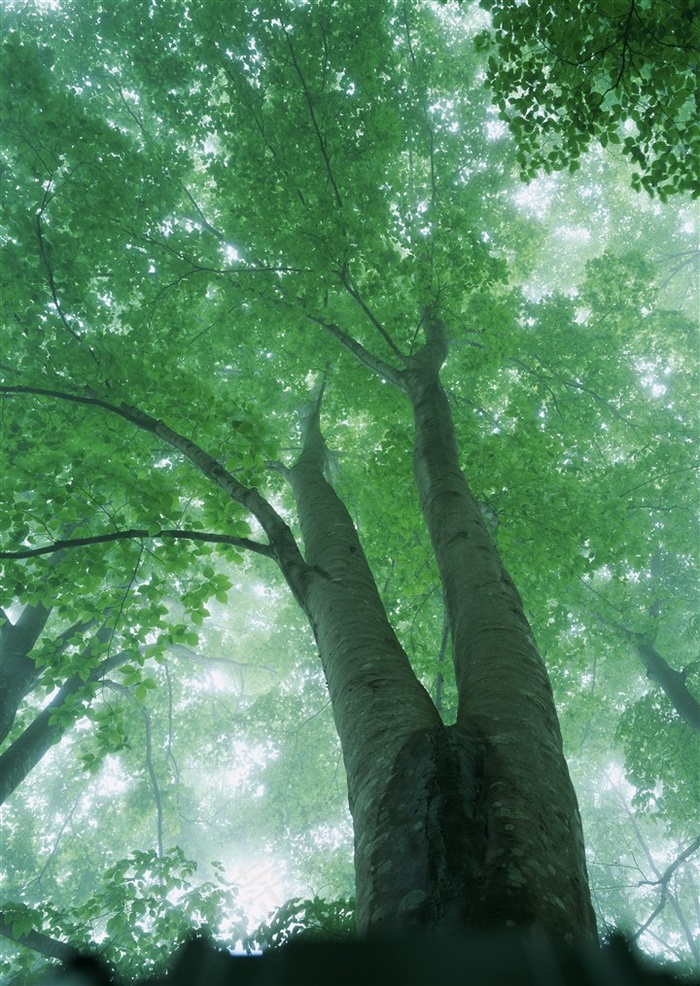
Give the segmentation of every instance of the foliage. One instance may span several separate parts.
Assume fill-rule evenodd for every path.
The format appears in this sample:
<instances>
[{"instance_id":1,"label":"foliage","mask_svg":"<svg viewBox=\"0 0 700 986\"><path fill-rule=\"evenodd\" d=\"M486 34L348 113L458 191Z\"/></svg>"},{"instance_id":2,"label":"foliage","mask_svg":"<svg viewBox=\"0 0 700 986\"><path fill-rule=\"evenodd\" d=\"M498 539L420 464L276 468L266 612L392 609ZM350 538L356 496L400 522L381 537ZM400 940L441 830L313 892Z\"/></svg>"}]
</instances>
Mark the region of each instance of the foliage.
<instances>
[{"instance_id":1,"label":"foliage","mask_svg":"<svg viewBox=\"0 0 700 986\"><path fill-rule=\"evenodd\" d=\"M13 934L19 936L38 926L51 936L97 955L111 968L117 968L126 981L165 973L172 963L172 953L193 931L213 934L226 940L235 942L240 926L234 891L223 880L221 864L213 863L214 877L211 881L192 883L198 865L185 857L181 849L175 847L159 858L154 851L137 851L107 869L103 874L102 885L69 913L46 902L33 907L9 903L2 910L12 927ZM34 976L38 971L33 963L28 969Z\"/></svg>"},{"instance_id":2,"label":"foliage","mask_svg":"<svg viewBox=\"0 0 700 986\"><path fill-rule=\"evenodd\" d=\"M664 199L674 192L700 193L700 179L697 168L700 134L696 79L700 43L693 0L678 3L625 0L550 5L480 0L480 5L491 13L492 30L481 33L474 41L480 51L488 53L487 78L503 120L507 122L517 144L517 158L522 177L531 179L539 169L578 171L582 155L593 139L621 154L636 166L631 185Z\"/></svg>"},{"instance_id":3,"label":"foliage","mask_svg":"<svg viewBox=\"0 0 700 986\"><path fill-rule=\"evenodd\" d=\"M625 839L627 816L607 799L604 777L623 769L636 788L622 791L650 842L659 871L694 830L696 736L642 667L631 640L643 633L679 671L698 657L697 561L687 532L696 531L697 369L690 269L681 258L694 250L688 207L644 203L626 192L627 171L590 154L565 101L553 116L548 86L522 97L528 149L495 135L469 15L426 4L214 2L83 5L66 0L57 6L6 3L2 118L7 185L2 236L3 386L35 388L139 408L196 442L241 482L260 489L299 533L281 473L299 451L298 411L322 379L330 476L352 514L394 627L447 722L454 716L455 693L438 579L411 480L411 427L401 395L366 374L326 329L336 324L386 358L415 346L425 297L439 304L452 338L444 373L467 474L522 594L547 659L587 825L601 920L641 927L656 903L640 891ZM9 391L2 396L3 486L2 549L11 554L77 538L90 542L44 555L3 558L3 602L8 621L44 606L48 619L26 657L31 675L7 740L11 750L56 690L74 675L86 686L52 716L57 742L7 803L3 836L12 868L7 891L56 936L109 934L103 945L122 971L159 959L158 945L182 935L188 920L216 929L219 912L236 912L227 885L271 871L275 902L253 898L241 936L280 900L291 898L258 938L277 945L310 924L316 933L348 926L351 888L350 836L340 754L312 640L267 557L245 550L262 537L252 517L163 440L99 406ZM619 146L644 157L659 194L690 188L688 167L654 143L674 136L644 116ZM559 61L550 68L602 140L650 95L619 85L594 112L576 90L574 67ZM553 175L542 199L524 197L515 169L578 164L582 181ZM594 50L615 4L569 11ZM639 84L686 92L679 62L653 63ZM690 949L677 914L669 906L650 929L687 957ZM495 45L515 18L548 17L541 4L497 10ZM680 912L694 907L688 862L678 873ZM213 857L223 860L227 877L202 880ZM535 146L543 113L555 142ZM523 73L543 67L535 49L523 62ZM96 892L94 874L108 865L107 883ZM594 73L587 93L610 84Z\"/></svg>"},{"instance_id":4,"label":"foliage","mask_svg":"<svg viewBox=\"0 0 700 986\"><path fill-rule=\"evenodd\" d=\"M292 898L282 906L263 924L254 931L248 941L248 947L273 948L287 944L293 940L345 940L354 938L354 913L355 903L354 898L331 900L315 897L311 899Z\"/></svg>"}]
</instances>

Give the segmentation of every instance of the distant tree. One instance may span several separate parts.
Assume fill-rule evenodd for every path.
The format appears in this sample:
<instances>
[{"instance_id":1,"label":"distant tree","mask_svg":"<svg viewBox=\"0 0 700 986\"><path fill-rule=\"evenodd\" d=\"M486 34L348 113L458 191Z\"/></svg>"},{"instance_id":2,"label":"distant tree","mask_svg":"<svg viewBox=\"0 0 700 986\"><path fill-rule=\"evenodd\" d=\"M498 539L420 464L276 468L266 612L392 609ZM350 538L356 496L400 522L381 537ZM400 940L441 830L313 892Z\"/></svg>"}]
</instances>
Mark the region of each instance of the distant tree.
<instances>
[{"instance_id":1,"label":"distant tree","mask_svg":"<svg viewBox=\"0 0 700 986\"><path fill-rule=\"evenodd\" d=\"M488 53L487 78L497 104L516 141L518 165L524 178L531 178L538 170L578 170L580 157L594 139L619 151L636 166L631 185L664 199L671 193L700 194L700 111L697 82L700 59L697 3L693 0L586 0L580 3L570 0L554 3L480 0L480 5L491 13L492 29L482 33L474 40L478 49Z\"/></svg>"}]
</instances>

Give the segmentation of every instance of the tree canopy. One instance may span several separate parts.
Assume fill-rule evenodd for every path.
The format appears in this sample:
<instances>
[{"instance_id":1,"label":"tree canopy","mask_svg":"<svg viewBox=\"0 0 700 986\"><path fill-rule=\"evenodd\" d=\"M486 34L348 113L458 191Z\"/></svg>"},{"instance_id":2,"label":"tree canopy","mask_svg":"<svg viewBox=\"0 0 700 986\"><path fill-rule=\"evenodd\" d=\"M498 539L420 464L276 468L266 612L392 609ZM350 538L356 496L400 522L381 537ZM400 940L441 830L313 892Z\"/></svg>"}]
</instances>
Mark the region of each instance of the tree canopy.
<instances>
[{"instance_id":1,"label":"tree canopy","mask_svg":"<svg viewBox=\"0 0 700 986\"><path fill-rule=\"evenodd\" d=\"M687 969L700 960L693 924L698 829L697 340L692 273L697 229L688 201L698 140L686 43L677 43L684 5L660 4L668 19L652 32L644 4L584 5L553 21L540 5L492 5L495 54L485 51L483 11L466 4L257 0L87 4L65 0L55 4L8 2L3 12L2 439L3 682L4 932L13 939L4 970L29 983L38 963L27 935L44 934L44 955L61 943L98 943L125 975L156 967L187 927L206 925L225 943L245 939L275 906L294 900L256 939L278 943L300 926L340 934L352 912L351 833L339 747L311 634L274 564L269 532L288 524L290 556L303 538L285 475L301 453L304 413L321 392L328 475L354 522L392 625L445 722L454 721L457 697L440 582L411 477L412 420L391 370L422 346L427 308L439 312L450 340L443 375L464 470L520 593L548 667L584 820L594 903L601 928L623 927L649 949ZM547 51L511 40L517 30L557 50L544 86L535 80ZM588 144L590 129L603 145L622 133L619 160ZM627 17L626 34L601 45L609 22ZM569 37L577 37L583 66L567 62ZM653 91L672 117L658 129ZM633 193L629 183L657 191L667 204ZM541 167L578 169L578 175L534 175ZM499 109L508 115L514 139L498 125Z\"/></svg>"},{"instance_id":2,"label":"tree canopy","mask_svg":"<svg viewBox=\"0 0 700 986\"><path fill-rule=\"evenodd\" d=\"M476 40L477 48L488 53L487 76L498 106L516 141L521 176L531 178L540 168L578 170L582 154L594 139L635 163L631 185L664 198L679 191L699 195L700 109L695 81L700 53L696 4L692 1L654 3L648 0L546 4L481 0L481 6L492 14L492 30L485 30Z\"/></svg>"}]
</instances>

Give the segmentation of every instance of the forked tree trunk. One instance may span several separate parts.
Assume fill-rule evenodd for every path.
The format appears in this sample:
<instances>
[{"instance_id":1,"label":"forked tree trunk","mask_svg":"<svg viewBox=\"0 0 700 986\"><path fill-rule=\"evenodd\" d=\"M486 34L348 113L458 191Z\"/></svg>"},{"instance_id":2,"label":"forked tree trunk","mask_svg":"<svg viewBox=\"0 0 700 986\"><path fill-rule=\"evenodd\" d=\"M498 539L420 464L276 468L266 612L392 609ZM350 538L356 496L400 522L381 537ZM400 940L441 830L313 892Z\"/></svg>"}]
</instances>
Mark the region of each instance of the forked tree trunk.
<instances>
[{"instance_id":1,"label":"forked tree trunk","mask_svg":"<svg viewBox=\"0 0 700 986\"><path fill-rule=\"evenodd\" d=\"M354 823L358 932L400 934L412 929L447 932L516 927L542 932L566 941L597 936L590 902L579 813L564 756L550 684L516 590L505 569L459 466L451 415L438 375L447 348L439 322L428 327L428 343L399 376L414 409L416 484L441 575L452 636L459 705L457 724L445 727L432 700L417 679L387 617L348 511L322 474L325 454L317 407L306 422L304 451L289 474L304 538L306 560L313 570L301 602L312 625L321 656L346 765L350 806Z\"/></svg>"}]
</instances>

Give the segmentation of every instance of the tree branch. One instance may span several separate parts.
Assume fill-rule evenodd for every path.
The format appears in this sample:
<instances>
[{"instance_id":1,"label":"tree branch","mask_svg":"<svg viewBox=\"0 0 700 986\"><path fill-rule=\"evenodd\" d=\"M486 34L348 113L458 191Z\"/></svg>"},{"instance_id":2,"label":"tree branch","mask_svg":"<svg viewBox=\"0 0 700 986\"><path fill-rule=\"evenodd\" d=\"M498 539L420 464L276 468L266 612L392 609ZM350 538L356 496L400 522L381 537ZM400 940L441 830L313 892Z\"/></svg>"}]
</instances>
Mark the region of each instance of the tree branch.
<instances>
[{"instance_id":1,"label":"tree branch","mask_svg":"<svg viewBox=\"0 0 700 986\"><path fill-rule=\"evenodd\" d=\"M654 679L662 690L678 715L695 731L700 732L700 704L687 687L684 673L675 670L655 648L651 642L644 634L631 630L624 625L596 612L600 622L619 631L629 643L633 645L641 662L646 670L648 678Z\"/></svg>"},{"instance_id":2,"label":"tree branch","mask_svg":"<svg viewBox=\"0 0 700 986\"><path fill-rule=\"evenodd\" d=\"M405 390L405 384L401 372L394 367L375 356L360 343L341 329L336 323L329 322L307 313L306 318L330 332L334 337L364 365L381 377L387 379L401 390Z\"/></svg>"},{"instance_id":3,"label":"tree branch","mask_svg":"<svg viewBox=\"0 0 700 986\"><path fill-rule=\"evenodd\" d=\"M111 670L126 662L130 655L124 650L105 659L93 669L84 681L78 673L67 679L53 699L41 710L24 730L0 756L0 805L4 803L42 758L53 743L57 742L70 726L51 720L71 696L99 681ZM82 707L76 704L70 709L74 721L85 715Z\"/></svg>"},{"instance_id":4,"label":"tree branch","mask_svg":"<svg viewBox=\"0 0 700 986\"><path fill-rule=\"evenodd\" d=\"M105 534L73 539L55 541L51 544L35 548L29 548L16 551L0 551L0 559L7 558L20 559L49 554L64 549L68 549L95 544L120 541L130 539L147 539L168 538L226 544L244 548L269 557L274 557L274 552L271 546L248 539L228 535L186 530L166 529L153 533L145 529L130 529Z\"/></svg>"},{"instance_id":5,"label":"tree branch","mask_svg":"<svg viewBox=\"0 0 700 986\"><path fill-rule=\"evenodd\" d=\"M658 903L646 921L630 937L631 942L637 940L650 926L658 915L663 910L670 899L668 886L671 878L676 869L700 848L700 835L692 841L666 869L657 881L642 881L640 885L660 886L661 890L661 895Z\"/></svg>"},{"instance_id":6,"label":"tree branch","mask_svg":"<svg viewBox=\"0 0 700 986\"><path fill-rule=\"evenodd\" d=\"M15 935L12 930L12 923L4 912L0 911L0 935L5 937L50 958L57 959L65 963L77 958L79 954L78 950L72 946L39 932L32 930L24 934Z\"/></svg>"},{"instance_id":7,"label":"tree branch","mask_svg":"<svg viewBox=\"0 0 700 986\"><path fill-rule=\"evenodd\" d=\"M342 210L343 202L331 166L327 150L326 141L320 129L309 90L297 59L295 50L289 33L285 27L284 31L294 67L301 83L304 95L308 108L313 128L316 135L328 178L333 190L335 201L338 208Z\"/></svg>"},{"instance_id":8,"label":"tree branch","mask_svg":"<svg viewBox=\"0 0 700 986\"><path fill-rule=\"evenodd\" d=\"M343 285L348 293L359 306L380 334L389 347L402 361L406 362L406 357L380 322L376 317L357 290L347 272L343 271L340 276Z\"/></svg>"},{"instance_id":9,"label":"tree branch","mask_svg":"<svg viewBox=\"0 0 700 986\"><path fill-rule=\"evenodd\" d=\"M641 881L639 885L646 885L667 887L671 877L676 870L688 859L700 849L700 836L697 836L668 866L657 880L651 881Z\"/></svg>"},{"instance_id":10,"label":"tree branch","mask_svg":"<svg viewBox=\"0 0 700 986\"><path fill-rule=\"evenodd\" d=\"M305 579L308 569L291 530L269 502L255 489L242 484L211 455L195 443L172 429L162 421L157 419L135 407L124 403L114 405L100 398L29 386L4 386L0 387L0 394L32 395L51 398L103 409L125 419L137 427L153 434L178 451L189 460L212 482L224 491L231 499L245 507L258 520L270 542L270 555L275 559L297 600L301 603L305 593Z\"/></svg>"},{"instance_id":11,"label":"tree branch","mask_svg":"<svg viewBox=\"0 0 700 986\"><path fill-rule=\"evenodd\" d=\"M144 719L145 725L146 747L145 759L153 791L156 808L158 857L162 859L164 855L163 824L163 809L160 789L153 761L152 738L152 722L149 710L144 705L141 709Z\"/></svg>"}]
</instances>

